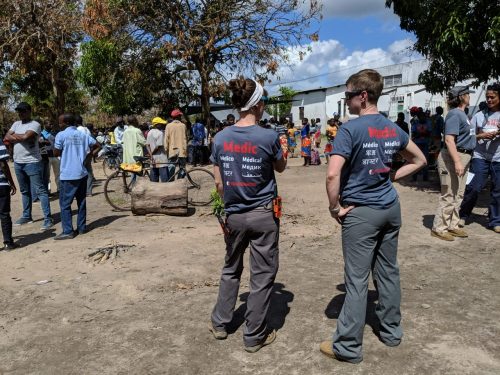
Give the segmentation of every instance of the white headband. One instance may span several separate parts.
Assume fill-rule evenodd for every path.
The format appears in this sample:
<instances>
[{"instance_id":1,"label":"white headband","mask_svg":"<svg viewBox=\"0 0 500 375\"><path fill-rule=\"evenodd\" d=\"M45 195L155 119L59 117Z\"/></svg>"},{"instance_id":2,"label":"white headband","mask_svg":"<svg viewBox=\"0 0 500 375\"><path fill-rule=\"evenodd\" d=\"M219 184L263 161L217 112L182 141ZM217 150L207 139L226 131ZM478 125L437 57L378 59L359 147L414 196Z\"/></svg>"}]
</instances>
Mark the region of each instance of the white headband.
<instances>
[{"instance_id":1,"label":"white headband","mask_svg":"<svg viewBox=\"0 0 500 375\"><path fill-rule=\"evenodd\" d=\"M252 80L256 85L255 91L253 93L251 97L244 107L243 107L239 110L242 112L250 110L253 107L258 104L262 97L264 92L264 90L261 84L254 80Z\"/></svg>"}]
</instances>

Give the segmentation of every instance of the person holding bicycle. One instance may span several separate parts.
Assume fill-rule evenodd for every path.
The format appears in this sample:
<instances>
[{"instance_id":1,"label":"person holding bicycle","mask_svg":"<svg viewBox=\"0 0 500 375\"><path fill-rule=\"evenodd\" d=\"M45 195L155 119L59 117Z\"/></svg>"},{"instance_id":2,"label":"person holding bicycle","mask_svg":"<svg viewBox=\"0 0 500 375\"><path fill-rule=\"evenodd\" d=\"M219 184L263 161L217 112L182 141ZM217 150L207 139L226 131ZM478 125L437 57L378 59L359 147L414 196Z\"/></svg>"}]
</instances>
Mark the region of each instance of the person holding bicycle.
<instances>
[{"instance_id":1,"label":"person holding bicycle","mask_svg":"<svg viewBox=\"0 0 500 375\"><path fill-rule=\"evenodd\" d=\"M175 164L178 159L180 168L185 168L187 159L187 134L186 125L181 121L183 114L179 109L174 109L171 114L173 121L166 126L164 142L164 147L167 152L169 159L169 177L175 174ZM185 178L185 173L178 173L178 178Z\"/></svg>"},{"instance_id":2,"label":"person holding bicycle","mask_svg":"<svg viewBox=\"0 0 500 375\"><path fill-rule=\"evenodd\" d=\"M152 121L152 127L148 133L146 143L152 161L152 165L150 173L150 180L153 182L168 182L170 178L167 163L168 165L168 158L163 144L164 132L167 121L160 117L155 117Z\"/></svg>"},{"instance_id":3,"label":"person holding bicycle","mask_svg":"<svg viewBox=\"0 0 500 375\"><path fill-rule=\"evenodd\" d=\"M278 134L271 129L265 129L258 125L268 100L267 93L259 83L254 80L241 77L229 81L229 88L232 92L232 102L240 115L239 121L217 133L214 140L211 159L213 164L217 191L223 198L225 211L227 216L225 236L226 248L225 264L222 270L218 298L212 313L209 329L216 339L227 339L227 327L233 317L243 266L243 256L246 249L250 244L250 293L248 298L243 339L246 351L253 353L275 341L276 333L267 326L266 317L269 308L271 295L278 268L279 215L274 215L273 204L277 195L275 172L284 172L286 164Z\"/></svg>"}]
</instances>

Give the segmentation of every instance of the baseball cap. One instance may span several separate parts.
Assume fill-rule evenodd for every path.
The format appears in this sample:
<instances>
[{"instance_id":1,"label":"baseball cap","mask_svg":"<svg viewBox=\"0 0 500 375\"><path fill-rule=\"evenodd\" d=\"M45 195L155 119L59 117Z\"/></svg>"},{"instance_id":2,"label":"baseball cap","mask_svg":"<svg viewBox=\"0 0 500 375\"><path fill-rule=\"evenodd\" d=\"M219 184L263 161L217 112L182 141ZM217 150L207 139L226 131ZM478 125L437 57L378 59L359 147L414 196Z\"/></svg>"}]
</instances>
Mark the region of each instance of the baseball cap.
<instances>
[{"instance_id":1,"label":"baseball cap","mask_svg":"<svg viewBox=\"0 0 500 375\"><path fill-rule=\"evenodd\" d=\"M156 117L154 118L153 118L152 122L152 126L154 126L158 124L167 124L167 121L160 117Z\"/></svg>"},{"instance_id":2,"label":"baseball cap","mask_svg":"<svg viewBox=\"0 0 500 375\"><path fill-rule=\"evenodd\" d=\"M16 106L15 110L18 111L31 111L31 106L26 102L21 102Z\"/></svg>"},{"instance_id":3,"label":"baseball cap","mask_svg":"<svg viewBox=\"0 0 500 375\"><path fill-rule=\"evenodd\" d=\"M470 93L475 93L475 91L469 89L469 86L455 86L448 91L448 96L455 98L461 95L467 94Z\"/></svg>"},{"instance_id":4,"label":"baseball cap","mask_svg":"<svg viewBox=\"0 0 500 375\"><path fill-rule=\"evenodd\" d=\"M174 109L171 113L171 117L175 118L176 117L181 116L183 115L182 111L179 110L181 109Z\"/></svg>"}]
</instances>

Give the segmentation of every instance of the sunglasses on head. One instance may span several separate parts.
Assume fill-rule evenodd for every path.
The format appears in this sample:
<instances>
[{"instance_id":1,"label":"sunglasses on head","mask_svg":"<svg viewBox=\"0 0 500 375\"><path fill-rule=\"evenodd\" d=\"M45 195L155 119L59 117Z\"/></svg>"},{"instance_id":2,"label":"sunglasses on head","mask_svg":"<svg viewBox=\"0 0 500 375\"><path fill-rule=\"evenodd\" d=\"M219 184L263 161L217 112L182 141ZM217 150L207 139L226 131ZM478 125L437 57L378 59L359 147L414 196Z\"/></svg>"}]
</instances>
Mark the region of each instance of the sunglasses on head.
<instances>
[{"instance_id":1,"label":"sunglasses on head","mask_svg":"<svg viewBox=\"0 0 500 375\"><path fill-rule=\"evenodd\" d=\"M345 99L348 100L349 100L361 94L361 93L366 90L358 90L354 91L345 91Z\"/></svg>"},{"instance_id":2,"label":"sunglasses on head","mask_svg":"<svg viewBox=\"0 0 500 375\"><path fill-rule=\"evenodd\" d=\"M264 104L268 104L269 100L269 97L265 96L263 96L262 95L261 100Z\"/></svg>"}]
</instances>

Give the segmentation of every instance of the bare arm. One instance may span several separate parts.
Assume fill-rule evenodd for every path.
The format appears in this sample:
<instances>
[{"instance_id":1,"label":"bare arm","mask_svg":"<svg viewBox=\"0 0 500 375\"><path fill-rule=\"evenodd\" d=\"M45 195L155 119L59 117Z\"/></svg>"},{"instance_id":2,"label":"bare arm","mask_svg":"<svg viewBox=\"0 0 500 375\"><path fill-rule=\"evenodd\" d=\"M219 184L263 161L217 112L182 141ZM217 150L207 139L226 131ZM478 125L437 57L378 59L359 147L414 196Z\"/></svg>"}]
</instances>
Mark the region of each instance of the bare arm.
<instances>
[{"instance_id":1,"label":"bare arm","mask_svg":"<svg viewBox=\"0 0 500 375\"><path fill-rule=\"evenodd\" d=\"M221 197L223 197L224 193L222 180L219 166L215 165L214 166L214 171L215 183L217 191Z\"/></svg>"},{"instance_id":2,"label":"bare arm","mask_svg":"<svg viewBox=\"0 0 500 375\"><path fill-rule=\"evenodd\" d=\"M62 154L62 150L55 148L53 150L54 157L60 157Z\"/></svg>"},{"instance_id":3,"label":"bare arm","mask_svg":"<svg viewBox=\"0 0 500 375\"><path fill-rule=\"evenodd\" d=\"M328 166L326 182L326 186L327 194L329 202L329 207L331 215L340 223L350 210L354 209L354 206L350 206L346 208L342 208L340 205L340 187L341 173L342 169L345 164L346 160L345 158L339 155L332 155L329 162Z\"/></svg>"},{"instance_id":4,"label":"bare arm","mask_svg":"<svg viewBox=\"0 0 500 375\"><path fill-rule=\"evenodd\" d=\"M339 207L340 184L341 172L343 167L345 163L345 158L341 156L337 155L332 155L329 162L327 171L326 186L327 194L329 202L329 207L334 208Z\"/></svg>"},{"instance_id":5,"label":"bare arm","mask_svg":"<svg viewBox=\"0 0 500 375\"><path fill-rule=\"evenodd\" d=\"M392 180L395 181L415 173L427 165L427 162L425 156L419 148L414 142L410 140L407 146L404 150L400 151L401 156L408 161L401 168L397 170Z\"/></svg>"},{"instance_id":6,"label":"bare arm","mask_svg":"<svg viewBox=\"0 0 500 375\"><path fill-rule=\"evenodd\" d=\"M455 165L455 173L460 177L464 175L465 173L465 169L460 159L456 146L455 140L456 136L454 135L445 135L445 143L448 151Z\"/></svg>"},{"instance_id":7,"label":"bare arm","mask_svg":"<svg viewBox=\"0 0 500 375\"><path fill-rule=\"evenodd\" d=\"M96 142L93 146L92 144L91 151L91 153L95 156L97 155L99 151L102 147L99 143L100 142Z\"/></svg>"},{"instance_id":8,"label":"bare arm","mask_svg":"<svg viewBox=\"0 0 500 375\"><path fill-rule=\"evenodd\" d=\"M18 134L14 133L11 129L11 131L9 131L5 137L6 140L12 143L17 143L26 141L33 138L37 138L38 134L32 130L28 130L25 134Z\"/></svg>"},{"instance_id":9,"label":"bare arm","mask_svg":"<svg viewBox=\"0 0 500 375\"><path fill-rule=\"evenodd\" d=\"M286 160L283 156L282 158L274 162L273 163L274 170L280 173L281 173L285 170L287 163L287 158Z\"/></svg>"}]
</instances>

